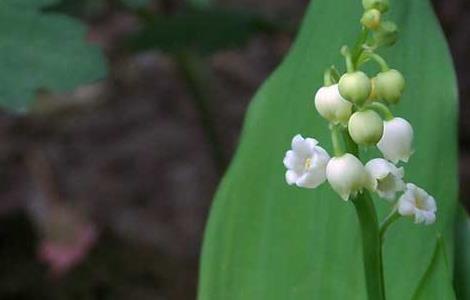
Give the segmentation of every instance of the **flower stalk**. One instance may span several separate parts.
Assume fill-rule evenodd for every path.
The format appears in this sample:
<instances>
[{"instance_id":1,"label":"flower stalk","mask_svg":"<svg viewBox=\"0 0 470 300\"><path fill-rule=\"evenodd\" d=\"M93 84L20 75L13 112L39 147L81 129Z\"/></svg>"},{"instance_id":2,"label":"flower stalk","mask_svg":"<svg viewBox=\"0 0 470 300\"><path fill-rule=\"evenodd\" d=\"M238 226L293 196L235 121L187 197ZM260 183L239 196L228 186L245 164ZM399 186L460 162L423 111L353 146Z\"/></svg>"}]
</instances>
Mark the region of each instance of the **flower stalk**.
<instances>
[{"instance_id":1,"label":"flower stalk","mask_svg":"<svg viewBox=\"0 0 470 300\"><path fill-rule=\"evenodd\" d=\"M381 231L379 228L375 207L368 191L364 191L351 200L355 208L359 223L362 245L362 254L365 273L366 287L369 300L370 299L385 300L385 293L384 278L382 256L382 240ZM350 135L346 133L343 135L345 142L347 151L357 156L359 156L357 145L352 140L349 144L346 137Z\"/></svg>"},{"instance_id":2,"label":"flower stalk","mask_svg":"<svg viewBox=\"0 0 470 300\"><path fill-rule=\"evenodd\" d=\"M332 144L334 152L334 155L338 157L343 155L345 152L345 151L342 144L342 138L339 126L335 125L331 125L330 128Z\"/></svg>"},{"instance_id":3,"label":"flower stalk","mask_svg":"<svg viewBox=\"0 0 470 300\"><path fill-rule=\"evenodd\" d=\"M375 53L369 52L366 54L377 63L380 67L383 73L389 70L390 69L386 61L379 55Z\"/></svg>"},{"instance_id":4,"label":"flower stalk","mask_svg":"<svg viewBox=\"0 0 470 300\"><path fill-rule=\"evenodd\" d=\"M368 192L366 191L351 200L355 207L358 219L362 241L362 250L368 299L385 300L384 281L382 259L382 245L375 208L372 200Z\"/></svg>"},{"instance_id":5,"label":"flower stalk","mask_svg":"<svg viewBox=\"0 0 470 300\"><path fill-rule=\"evenodd\" d=\"M385 234L389 227L391 225L397 220L401 217L400 216L397 210L398 209L393 209L391 213L384 219L380 226L380 237L381 241L383 241L385 236Z\"/></svg>"},{"instance_id":6,"label":"flower stalk","mask_svg":"<svg viewBox=\"0 0 470 300\"><path fill-rule=\"evenodd\" d=\"M394 117L392 113L388 107L382 103L378 102L372 102L366 106L366 109L371 109L375 111L380 114L385 121L388 121L393 119Z\"/></svg>"},{"instance_id":7,"label":"flower stalk","mask_svg":"<svg viewBox=\"0 0 470 300\"><path fill-rule=\"evenodd\" d=\"M355 65L353 61L352 56L348 47L347 46L343 46L341 50L342 55L345 57L346 66L348 74L349 73L353 73L355 70Z\"/></svg>"},{"instance_id":8,"label":"flower stalk","mask_svg":"<svg viewBox=\"0 0 470 300\"><path fill-rule=\"evenodd\" d=\"M327 69L324 74L324 86L327 87L333 85L334 83L331 76L331 69Z\"/></svg>"}]
</instances>

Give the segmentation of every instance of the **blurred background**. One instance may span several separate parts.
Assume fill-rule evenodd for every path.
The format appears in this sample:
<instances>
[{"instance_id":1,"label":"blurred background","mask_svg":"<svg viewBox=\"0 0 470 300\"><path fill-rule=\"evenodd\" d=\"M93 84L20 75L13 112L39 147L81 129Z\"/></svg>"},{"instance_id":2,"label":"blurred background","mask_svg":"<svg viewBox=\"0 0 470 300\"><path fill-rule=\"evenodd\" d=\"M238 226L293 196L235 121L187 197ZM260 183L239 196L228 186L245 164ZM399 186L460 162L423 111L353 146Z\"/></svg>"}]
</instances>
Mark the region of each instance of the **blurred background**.
<instances>
[{"instance_id":1,"label":"blurred background","mask_svg":"<svg viewBox=\"0 0 470 300\"><path fill-rule=\"evenodd\" d=\"M88 26L88 40L104 49L109 68L109 78L65 94L38 93L38 101L31 114L19 116L0 112L0 299L140 299L195 299L198 276L198 261L204 226L216 187L235 150L247 106L255 91L280 62L290 48L309 0L219 0L210 3L204 0L63 0L47 10L52 13L59 12L78 18ZM470 104L466 101L470 96L470 24L470 2L463 0L434 0L433 4L446 34L454 58L460 85L460 156L461 183L469 182L470 176L470 117ZM470 187L461 184L461 199L469 199Z\"/></svg>"}]
</instances>

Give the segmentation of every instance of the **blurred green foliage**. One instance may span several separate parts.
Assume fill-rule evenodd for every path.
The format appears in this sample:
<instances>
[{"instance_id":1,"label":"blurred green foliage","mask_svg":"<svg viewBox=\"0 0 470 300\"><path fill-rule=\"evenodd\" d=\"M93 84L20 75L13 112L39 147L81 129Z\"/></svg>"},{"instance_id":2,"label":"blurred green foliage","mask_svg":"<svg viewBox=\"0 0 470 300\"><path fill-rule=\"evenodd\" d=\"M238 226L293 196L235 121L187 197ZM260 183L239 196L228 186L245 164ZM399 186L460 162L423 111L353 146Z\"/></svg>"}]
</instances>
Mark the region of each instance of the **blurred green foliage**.
<instances>
[{"instance_id":1,"label":"blurred green foliage","mask_svg":"<svg viewBox=\"0 0 470 300\"><path fill-rule=\"evenodd\" d=\"M452 275L448 263L448 258L446 254L446 248L443 239L439 236L436 242L431 262L428 268L422 278L412 298L414 300L443 299L449 300L451 299L455 299L455 295L452 283Z\"/></svg>"},{"instance_id":2,"label":"blurred green foliage","mask_svg":"<svg viewBox=\"0 0 470 300\"><path fill-rule=\"evenodd\" d=\"M0 2L0 5L4 6L3 5L11 7L26 9L37 9L42 8L56 3L60 0L4 0Z\"/></svg>"},{"instance_id":3,"label":"blurred green foliage","mask_svg":"<svg viewBox=\"0 0 470 300\"><path fill-rule=\"evenodd\" d=\"M456 260L454 272L455 284L455 288L457 299L462 300L470 300L470 219L467 213L463 207L459 207L456 223L456 239L455 254Z\"/></svg>"},{"instance_id":4,"label":"blurred green foliage","mask_svg":"<svg viewBox=\"0 0 470 300\"><path fill-rule=\"evenodd\" d=\"M209 7L212 3L212 1L210 0L189 0L192 6L201 8L205 8Z\"/></svg>"},{"instance_id":5,"label":"blurred green foliage","mask_svg":"<svg viewBox=\"0 0 470 300\"><path fill-rule=\"evenodd\" d=\"M7 0L0 3L0 106L15 111L26 111L35 98L35 94L38 89L47 89L55 91L63 91L72 89L82 84L94 81L105 76L106 72L106 66L101 52L96 46L92 46L85 42L86 29L80 23L66 16L50 13L44 13L39 9L58 2L53 0Z\"/></svg>"},{"instance_id":6,"label":"blurred green foliage","mask_svg":"<svg viewBox=\"0 0 470 300\"><path fill-rule=\"evenodd\" d=\"M143 7L147 5L152 1L150 0L121 0L124 4L131 8L135 9Z\"/></svg>"},{"instance_id":7,"label":"blurred green foliage","mask_svg":"<svg viewBox=\"0 0 470 300\"><path fill-rule=\"evenodd\" d=\"M255 34L262 32L271 32L279 28L279 26L255 14L245 12L230 10L224 10L216 8L198 9L193 8L185 10L169 16L162 15L158 15L148 22L142 31L130 40L130 45L133 50L138 51L157 48L169 53L174 54L189 52L195 54L208 55L220 50L242 46L250 38Z\"/></svg>"}]
</instances>

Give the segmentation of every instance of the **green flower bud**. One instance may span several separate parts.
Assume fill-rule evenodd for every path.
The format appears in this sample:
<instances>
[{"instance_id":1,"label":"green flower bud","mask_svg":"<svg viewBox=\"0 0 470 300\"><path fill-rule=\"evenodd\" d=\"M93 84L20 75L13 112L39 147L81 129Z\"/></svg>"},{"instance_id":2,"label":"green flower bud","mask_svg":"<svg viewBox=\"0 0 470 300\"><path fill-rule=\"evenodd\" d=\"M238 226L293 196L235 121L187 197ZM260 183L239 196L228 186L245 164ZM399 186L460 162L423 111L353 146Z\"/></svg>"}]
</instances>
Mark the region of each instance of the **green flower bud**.
<instances>
[{"instance_id":1,"label":"green flower bud","mask_svg":"<svg viewBox=\"0 0 470 300\"><path fill-rule=\"evenodd\" d=\"M374 9L376 9L383 13L384 12L386 12L389 8L389 0L362 0L362 3L365 10Z\"/></svg>"},{"instance_id":2,"label":"green flower bud","mask_svg":"<svg viewBox=\"0 0 470 300\"><path fill-rule=\"evenodd\" d=\"M396 70L392 69L385 72L381 72L376 76L375 85L376 93L378 98L386 101L391 104L395 104L399 101L405 87L405 80L402 74Z\"/></svg>"},{"instance_id":3,"label":"green flower bud","mask_svg":"<svg viewBox=\"0 0 470 300\"><path fill-rule=\"evenodd\" d=\"M369 110L364 111L359 111L354 113L351 117L349 121L348 128L349 133L353 141L360 145L373 145L377 144L380 140L383 134L383 121L379 115L375 111Z\"/></svg>"},{"instance_id":4,"label":"green flower bud","mask_svg":"<svg viewBox=\"0 0 470 300\"><path fill-rule=\"evenodd\" d=\"M356 72L344 74L340 79L339 84L339 91L342 97L354 103L359 104L363 103L369 96L371 91L371 84L370 80L366 74L360 71L356 71Z\"/></svg>"},{"instance_id":5,"label":"green flower bud","mask_svg":"<svg viewBox=\"0 0 470 300\"><path fill-rule=\"evenodd\" d=\"M365 11L361 19L361 23L366 27L373 30L377 29L379 27L381 19L381 14L379 10L375 9L370 9L366 11Z\"/></svg>"},{"instance_id":6,"label":"green flower bud","mask_svg":"<svg viewBox=\"0 0 470 300\"><path fill-rule=\"evenodd\" d=\"M376 29L373 34L373 37L377 46L391 46L395 44L398 39L398 28L396 24L390 21L385 21L380 24L379 28Z\"/></svg>"}]
</instances>

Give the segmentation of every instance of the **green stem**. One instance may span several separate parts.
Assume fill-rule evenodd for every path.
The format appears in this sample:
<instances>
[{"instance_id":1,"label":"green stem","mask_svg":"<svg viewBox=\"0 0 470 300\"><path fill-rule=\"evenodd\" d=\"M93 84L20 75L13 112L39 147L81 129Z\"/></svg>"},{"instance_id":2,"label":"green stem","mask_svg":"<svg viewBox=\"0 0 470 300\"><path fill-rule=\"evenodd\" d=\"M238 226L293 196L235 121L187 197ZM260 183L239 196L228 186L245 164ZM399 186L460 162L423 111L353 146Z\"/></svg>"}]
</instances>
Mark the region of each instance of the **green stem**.
<instances>
[{"instance_id":1,"label":"green stem","mask_svg":"<svg viewBox=\"0 0 470 300\"><path fill-rule=\"evenodd\" d=\"M364 191L352 200L355 207L359 222L362 241L362 250L366 281L367 292L369 300L385 300L382 258L382 249L377 218L375 208L372 200L368 192Z\"/></svg>"},{"instance_id":2,"label":"green stem","mask_svg":"<svg viewBox=\"0 0 470 300\"><path fill-rule=\"evenodd\" d=\"M358 146L352 139L347 129L345 128L341 130L342 135L346 146L347 152L352 154L356 156L358 156L358 152L359 152Z\"/></svg>"},{"instance_id":3,"label":"green stem","mask_svg":"<svg viewBox=\"0 0 470 300\"><path fill-rule=\"evenodd\" d=\"M342 145L341 140L341 134L339 125L331 125L330 128L331 133L331 137L334 153L336 157L338 157L344 155L345 151Z\"/></svg>"},{"instance_id":4,"label":"green stem","mask_svg":"<svg viewBox=\"0 0 470 300\"><path fill-rule=\"evenodd\" d=\"M382 72L386 72L386 71L390 70L390 69L386 61L379 55L371 52L366 54L375 61L378 63L381 68Z\"/></svg>"},{"instance_id":5,"label":"green stem","mask_svg":"<svg viewBox=\"0 0 470 300\"><path fill-rule=\"evenodd\" d=\"M338 72L335 67L336 66L332 66L325 70L324 75L324 85L326 86L330 86L338 82L339 82L340 76Z\"/></svg>"},{"instance_id":6,"label":"green stem","mask_svg":"<svg viewBox=\"0 0 470 300\"><path fill-rule=\"evenodd\" d=\"M341 50L342 55L345 57L347 72L349 73L353 73L355 70L355 68L351 54L348 47L347 46L343 46Z\"/></svg>"},{"instance_id":7,"label":"green stem","mask_svg":"<svg viewBox=\"0 0 470 300\"><path fill-rule=\"evenodd\" d=\"M334 65L333 64L330 68L330 75L332 79L335 83L338 83L340 79L341 76L338 71Z\"/></svg>"},{"instance_id":8,"label":"green stem","mask_svg":"<svg viewBox=\"0 0 470 300\"><path fill-rule=\"evenodd\" d=\"M223 174L227 164L220 139L216 130L215 121L211 108L211 96L210 91L206 89L210 84L209 73L200 57L196 55L188 53L182 53L175 56L176 61L190 93L195 107L198 111L202 127L204 131L207 142L211 148L212 156L218 173Z\"/></svg>"},{"instance_id":9,"label":"green stem","mask_svg":"<svg viewBox=\"0 0 470 300\"><path fill-rule=\"evenodd\" d=\"M371 109L375 111L381 115L386 121L392 120L394 117L392 113L388 107L382 103L378 102L372 102L365 107L365 109Z\"/></svg>"},{"instance_id":10,"label":"green stem","mask_svg":"<svg viewBox=\"0 0 470 300\"><path fill-rule=\"evenodd\" d=\"M385 300L385 290L383 269L382 256L382 246L376 212L373 202L367 190L355 197L352 201L355 207L359 222L361 235L363 260L365 275L368 298L370 300ZM343 136L346 147L346 151L358 157L358 146L354 143L345 129L343 129Z\"/></svg>"},{"instance_id":11,"label":"green stem","mask_svg":"<svg viewBox=\"0 0 470 300\"><path fill-rule=\"evenodd\" d=\"M363 260L368 300L385 300L385 293L382 254L382 245L378 222L375 207L368 191L364 192L353 198L352 201L355 207L360 227L362 246ZM346 58L348 72L354 71L364 50L363 46L367 39L370 32L364 27L354 47L351 55L347 47L343 47L341 52ZM359 157L358 146L354 143L346 130L342 128L342 135L347 152Z\"/></svg>"},{"instance_id":12,"label":"green stem","mask_svg":"<svg viewBox=\"0 0 470 300\"><path fill-rule=\"evenodd\" d=\"M383 221L380 226L380 232L379 230L381 242L382 240L383 242L385 234L389 226L394 223L394 222L400 218L400 216L395 207L392 211Z\"/></svg>"},{"instance_id":13,"label":"green stem","mask_svg":"<svg viewBox=\"0 0 470 300\"><path fill-rule=\"evenodd\" d=\"M325 70L324 75L324 86L330 86L334 84L333 80L332 79L331 68L327 68L329 69Z\"/></svg>"}]
</instances>

